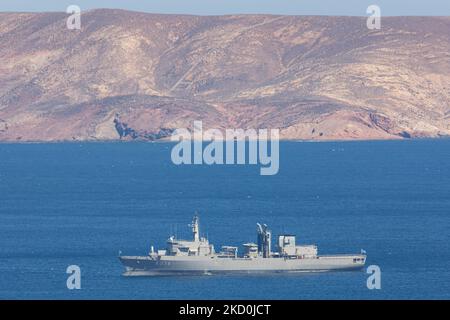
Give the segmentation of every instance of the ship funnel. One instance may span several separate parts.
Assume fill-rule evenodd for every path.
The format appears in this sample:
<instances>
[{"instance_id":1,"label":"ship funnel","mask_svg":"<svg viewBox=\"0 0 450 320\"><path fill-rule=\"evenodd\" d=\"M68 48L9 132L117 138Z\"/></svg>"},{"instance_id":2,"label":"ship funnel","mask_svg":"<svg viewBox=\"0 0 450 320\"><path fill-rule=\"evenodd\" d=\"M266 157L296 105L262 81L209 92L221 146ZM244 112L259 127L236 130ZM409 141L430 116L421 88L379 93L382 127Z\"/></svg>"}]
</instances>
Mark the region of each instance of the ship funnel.
<instances>
[{"instance_id":1,"label":"ship funnel","mask_svg":"<svg viewBox=\"0 0 450 320\"><path fill-rule=\"evenodd\" d=\"M257 224L257 239L258 253L263 255L262 256L266 258L270 257L271 251L271 232L266 224L262 225L258 223Z\"/></svg>"}]
</instances>

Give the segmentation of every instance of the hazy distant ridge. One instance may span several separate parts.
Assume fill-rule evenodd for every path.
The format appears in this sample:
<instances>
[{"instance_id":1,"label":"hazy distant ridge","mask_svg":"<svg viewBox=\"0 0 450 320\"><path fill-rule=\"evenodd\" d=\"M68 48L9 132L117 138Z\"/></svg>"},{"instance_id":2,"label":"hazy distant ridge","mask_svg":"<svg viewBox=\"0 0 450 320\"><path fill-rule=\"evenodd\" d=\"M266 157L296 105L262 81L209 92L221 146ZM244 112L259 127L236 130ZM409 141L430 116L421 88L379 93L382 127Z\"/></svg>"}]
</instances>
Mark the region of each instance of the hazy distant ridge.
<instances>
[{"instance_id":1,"label":"hazy distant ridge","mask_svg":"<svg viewBox=\"0 0 450 320\"><path fill-rule=\"evenodd\" d=\"M82 31L66 30L66 13L0 13L0 141L39 140L154 139L165 138L174 128L191 127L193 120L203 120L205 128L280 128L283 139L383 139L409 137L436 137L450 135L450 17L417 17L383 18L381 30L367 30L365 18L246 15L203 17L176 15L158 15L118 10L95 10L82 14Z\"/></svg>"}]
</instances>

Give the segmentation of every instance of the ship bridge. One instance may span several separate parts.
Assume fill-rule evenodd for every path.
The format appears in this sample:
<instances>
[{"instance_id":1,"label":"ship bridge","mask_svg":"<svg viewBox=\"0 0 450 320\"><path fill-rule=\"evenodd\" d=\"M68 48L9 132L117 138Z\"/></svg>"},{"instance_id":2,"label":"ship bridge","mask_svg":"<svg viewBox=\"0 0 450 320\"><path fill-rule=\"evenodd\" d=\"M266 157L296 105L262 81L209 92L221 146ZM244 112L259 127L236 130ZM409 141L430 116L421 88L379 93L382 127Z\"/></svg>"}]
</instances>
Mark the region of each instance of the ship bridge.
<instances>
[{"instance_id":1,"label":"ship bridge","mask_svg":"<svg viewBox=\"0 0 450 320\"><path fill-rule=\"evenodd\" d=\"M214 254L214 246L210 244L206 237L200 237L199 217L195 215L192 222L189 226L192 228L193 240L183 240L177 239L173 236L170 237L167 242L167 254L173 256L205 256Z\"/></svg>"}]
</instances>

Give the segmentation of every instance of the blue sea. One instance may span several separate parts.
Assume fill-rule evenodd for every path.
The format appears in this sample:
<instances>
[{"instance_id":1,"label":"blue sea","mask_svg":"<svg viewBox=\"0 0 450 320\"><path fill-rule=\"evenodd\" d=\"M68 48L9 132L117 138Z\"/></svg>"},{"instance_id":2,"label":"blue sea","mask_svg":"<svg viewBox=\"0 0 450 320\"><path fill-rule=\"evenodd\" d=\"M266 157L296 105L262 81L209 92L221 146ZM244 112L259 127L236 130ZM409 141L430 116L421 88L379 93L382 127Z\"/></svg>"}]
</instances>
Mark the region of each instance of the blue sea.
<instances>
[{"instance_id":1,"label":"blue sea","mask_svg":"<svg viewBox=\"0 0 450 320\"><path fill-rule=\"evenodd\" d=\"M440 299L450 299L450 140L409 140L405 141L342 142L309 143L305 142L281 142L280 147L280 170L276 176L261 176L258 165L173 165L170 157L172 143L66 143L44 144L0 144L0 299ZM135 255L148 254L151 245L163 249L170 233L182 237L191 237L188 226L195 211L201 216L201 230L217 248L222 245L237 245L256 240L256 222L267 223L275 234L284 232L295 233L299 243L312 243L318 245L320 253L359 253L362 248L368 253L367 265L378 265L381 270L381 290L368 290L366 283L369 276L366 271L319 273L313 274L244 276L240 275L172 277L125 277L117 254ZM81 290L67 290L66 267L77 264L81 269Z\"/></svg>"}]
</instances>

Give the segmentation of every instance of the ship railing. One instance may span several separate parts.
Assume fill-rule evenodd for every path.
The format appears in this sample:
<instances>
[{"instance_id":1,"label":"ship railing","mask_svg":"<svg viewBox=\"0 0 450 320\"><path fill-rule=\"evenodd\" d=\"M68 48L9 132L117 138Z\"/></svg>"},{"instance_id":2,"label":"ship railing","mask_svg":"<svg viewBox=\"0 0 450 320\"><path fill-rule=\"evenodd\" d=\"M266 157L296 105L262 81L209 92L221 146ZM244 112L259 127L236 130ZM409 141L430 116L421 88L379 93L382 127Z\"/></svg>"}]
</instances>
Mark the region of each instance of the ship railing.
<instances>
[{"instance_id":1,"label":"ship railing","mask_svg":"<svg viewBox=\"0 0 450 320\"><path fill-rule=\"evenodd\" d=\"M362 254L357 253L355 254L339 254L321 255L317 255L318 258L324 258L322 257L330 258L334 258L351 257L356 257L365 256Z\"/></svg>"}]
</instances>

